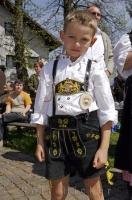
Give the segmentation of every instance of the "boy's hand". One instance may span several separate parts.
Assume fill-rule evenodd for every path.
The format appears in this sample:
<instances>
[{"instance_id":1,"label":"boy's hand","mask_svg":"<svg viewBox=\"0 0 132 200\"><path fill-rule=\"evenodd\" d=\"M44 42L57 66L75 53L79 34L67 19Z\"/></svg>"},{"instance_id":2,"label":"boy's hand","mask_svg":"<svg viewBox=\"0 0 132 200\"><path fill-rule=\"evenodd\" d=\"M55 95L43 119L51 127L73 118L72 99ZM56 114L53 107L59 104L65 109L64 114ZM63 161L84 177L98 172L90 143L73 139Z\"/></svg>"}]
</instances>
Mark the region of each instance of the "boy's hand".
<instances>
[{"instance_id":1,"label":"boy's hand","mask_svg":"<svg viewBox=\"0 0 132 200\"><path fill-rule=\"evenodd\" d=\"M37 147L36 150L35 155L39 162L41 162L45 160L45 152L43 146L44 145L38 144L37 143Z\"/></svg>"},{"instance_id":2,"label":"boy's hand","mask_svg":"<svg viewBox=\"0 0 132 200\"><path fill-rule=\"evenodd\" d=\"M98 169L103 167L106 163L107 161L107 157L108 153L107 150L102 149L98 149L95 155L93 162L93 167Z\"/></svg>"}]
</instances>

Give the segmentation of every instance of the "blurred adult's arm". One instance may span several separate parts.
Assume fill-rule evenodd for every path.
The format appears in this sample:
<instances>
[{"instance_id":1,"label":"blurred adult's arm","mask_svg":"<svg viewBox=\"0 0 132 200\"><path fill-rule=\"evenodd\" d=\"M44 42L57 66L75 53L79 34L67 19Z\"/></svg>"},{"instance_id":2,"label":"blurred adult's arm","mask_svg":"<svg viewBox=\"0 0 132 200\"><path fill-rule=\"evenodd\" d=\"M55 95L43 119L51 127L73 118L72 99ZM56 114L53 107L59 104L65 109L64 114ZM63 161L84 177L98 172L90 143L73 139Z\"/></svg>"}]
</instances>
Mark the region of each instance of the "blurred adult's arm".
<instances>
[{"instance_id":1,"label":"blurred adult's arm","mask_svg":"<svg viewBox=\"0 0 132 200\"><path fill-rule=\"evenodd\" d=\"M113 51L113 50L110 38L109 37L105 32L102 32L102 36L104 45L104 58L106 66L106 73L108 77L113 73L114 66Z\"/></svg>"},{"instance_id":2,"label":"blurred adult's arm","mask_svg":"<svg viewBox=\"0 0 132 200\"><path fill-rule=\"evenodd\" d=\"M124 66L124 70L128 70L132 69L132 51L130 52L128 52L128 54L126 58L126 60Z\"/></svg>"}]
</instances>

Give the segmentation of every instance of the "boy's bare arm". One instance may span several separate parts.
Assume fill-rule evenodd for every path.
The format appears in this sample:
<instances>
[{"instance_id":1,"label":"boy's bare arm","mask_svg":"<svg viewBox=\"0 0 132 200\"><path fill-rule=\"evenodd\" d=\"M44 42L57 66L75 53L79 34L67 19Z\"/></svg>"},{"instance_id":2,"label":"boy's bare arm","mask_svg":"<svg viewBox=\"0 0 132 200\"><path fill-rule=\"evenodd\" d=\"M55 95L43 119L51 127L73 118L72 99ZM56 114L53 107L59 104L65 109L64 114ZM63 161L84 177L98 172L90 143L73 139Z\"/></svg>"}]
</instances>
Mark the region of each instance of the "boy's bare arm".
<instances>
[{"instance_id":1,"label":"boy's bare arm","mask_svg":"<svg viewBox=\"0 0 132 200\"><path fill-rule=\"evenodd\" d=\"M44 134L45 126L43 125L37 124L36 129L37 141L37 145L40 144L44 146Z\"/></svg>"},{"instance_id":2,"label":"boy's bare arm","mask_svg":"<svg viewBox=\"0 0 132 200\"><path fill-rule=\"evenodd\" d=\"M40 161L41 162L45 160L45 156L44 145L44 133L45 129L44 125L40 125L38 123L36 128L37 140L37 145L35 155L39 162Z\"/></svg>"},{"instance_id":3,"label":"boy's bare arm","mask_svg":"<svg viewBox=\"0 0 132 200\"><path fill-rule=\"evenodd\" d=\"M110 137L111 131L112 123L113 122L109 121L101 127L101 142L100 146L95 155L93 163L93 167L98 168L99 168L103 167L106 163L108 154L108 150L110 141Z\"/></svg>"},{"instance_id":4,"label":"boy's bare arm","mask_svg":"<svg viewBox=\"0 0 132 200\"><path fill-rule=\"evenodd\" d=\"M109 121L101 127L101 143L100 148L103 149L107 150L108 152L110 137L112 125L112 123L113 122Z\"/></svg>"}]
</instances>

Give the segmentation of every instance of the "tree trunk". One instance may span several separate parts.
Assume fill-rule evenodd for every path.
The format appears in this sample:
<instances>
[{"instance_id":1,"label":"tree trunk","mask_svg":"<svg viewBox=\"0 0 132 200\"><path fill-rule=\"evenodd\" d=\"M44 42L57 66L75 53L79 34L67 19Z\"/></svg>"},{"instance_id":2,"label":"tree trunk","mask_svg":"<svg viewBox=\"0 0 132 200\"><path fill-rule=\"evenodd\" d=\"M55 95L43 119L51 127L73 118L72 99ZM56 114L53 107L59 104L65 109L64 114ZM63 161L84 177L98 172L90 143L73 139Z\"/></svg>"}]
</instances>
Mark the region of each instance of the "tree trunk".
<instances>
[{"instance_id":1,"label":"tree trunk","mask_svg":"<svg viewBox=\"0 0 132 200\"><path fill-rule=\"evenodd\" d=\"M15 49L15 65L18 79L20 79L26 82L28 78L28 73L26 68L25 53L25 44L23 36L23 5L23 1L25 0L15 0L15 4L14 21L14 33Z\"/></svg>"},{"instance_id":2,"label":"tree trunk","mask_svg":"<svg viewBox=\"0 0 132 200\"><path fill-rule=\"evenodd\" d=\"M64 20L65 18L69 12L73 9L73 0L65 0L63 1L64 5Z\"/></svg>"}]
</instances>

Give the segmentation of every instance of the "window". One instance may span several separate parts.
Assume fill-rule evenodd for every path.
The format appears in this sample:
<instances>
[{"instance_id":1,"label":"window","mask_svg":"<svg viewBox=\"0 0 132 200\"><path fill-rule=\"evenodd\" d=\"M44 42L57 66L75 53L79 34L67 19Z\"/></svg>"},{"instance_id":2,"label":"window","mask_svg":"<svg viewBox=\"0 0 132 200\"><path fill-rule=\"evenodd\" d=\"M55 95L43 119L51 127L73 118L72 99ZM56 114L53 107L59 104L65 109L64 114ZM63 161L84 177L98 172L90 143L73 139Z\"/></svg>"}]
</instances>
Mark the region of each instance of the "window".
<instances>
[{"instance_id":1,"label":"window","mask_svg":"<svg viewBox=\"0 0 132 200\"><path fill-rule=\"evenodd\" d=\"M15 67L14 58L14 56L12 55L6 55L6 66L8 69L12 69L11 68Z\"/></svg>"},{"instance_id":2,"label":"window","mask_svg":"<svg viewBox=\"0 0 132 200\"><path fill-rule=\"evenodd\" d=\"M11 68L15 67L15 56L11 55L7 55L6 58L6 65L7 69L13 69ZM38 57L26 57L26 64L27 68L31 68L32 69L34 65L34 64L38 59Z\"/></svg>"},{"instance_id":3,"label":"window","mask_svg":"<svg viewBox=\"0 0 132 200\"><path fill-rule=\"evenodd\" d=\"M12 35L13 35L13 24L10 22L5 22L5 33L7 36Z\"/></svg>"}]
</instances>

